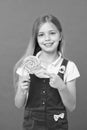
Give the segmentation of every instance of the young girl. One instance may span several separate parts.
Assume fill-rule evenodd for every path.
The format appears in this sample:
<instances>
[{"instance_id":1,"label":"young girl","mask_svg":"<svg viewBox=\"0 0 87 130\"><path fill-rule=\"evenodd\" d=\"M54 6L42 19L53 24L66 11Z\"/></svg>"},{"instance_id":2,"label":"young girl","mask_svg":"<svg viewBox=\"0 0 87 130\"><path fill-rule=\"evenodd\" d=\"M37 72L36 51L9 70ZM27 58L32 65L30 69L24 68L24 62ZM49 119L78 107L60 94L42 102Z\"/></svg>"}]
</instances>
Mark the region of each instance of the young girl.
<instances>
[{"instance_id":1,"label":"young girl","mask_svg":"<svg viewBox=\"0 0 87 130\"><path fill-rule=\"evenodd\" d=\"M16 71L16 76L14 77L18 78L18 79L15 84L16 89L15 100L15 105L19 108L25 106L24 115L23 130L68 130L67 110L72 111L75 109L76 105L76 80L80 75L75 63L64 58L63 53L63 46L64 42L62 29L61 25L59 21L55 16L51 15L44 15L46 16L39 17L35 22L32 31L32 37L25 55L22 57L20 61L16 64L14 70L14 74ZM19 74L19 70L21 67L21 65L26 57L30 56L28 55L34 55L39 60L42 67L33 73L26 76L20 76Z\"/></svg>"}]
</instances>

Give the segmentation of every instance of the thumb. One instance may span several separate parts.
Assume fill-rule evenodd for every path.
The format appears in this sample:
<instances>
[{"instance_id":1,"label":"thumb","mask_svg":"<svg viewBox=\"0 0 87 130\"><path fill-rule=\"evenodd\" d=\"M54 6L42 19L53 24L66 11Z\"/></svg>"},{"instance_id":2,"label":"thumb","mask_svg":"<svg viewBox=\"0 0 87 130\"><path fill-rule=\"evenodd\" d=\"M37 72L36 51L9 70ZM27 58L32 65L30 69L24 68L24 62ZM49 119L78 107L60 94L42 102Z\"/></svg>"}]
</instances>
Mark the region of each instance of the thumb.
<instances>
[{"instance_id":1,"label":"thumb","mask_svg":"<svg viewBox=\"0 0 87 130\"><path fill-rule=\"evenodd\" d=\"M48 78L53 78L55 74L53 73L45 72L46 75L50 77Z\"/></svg>"}]
</instances>

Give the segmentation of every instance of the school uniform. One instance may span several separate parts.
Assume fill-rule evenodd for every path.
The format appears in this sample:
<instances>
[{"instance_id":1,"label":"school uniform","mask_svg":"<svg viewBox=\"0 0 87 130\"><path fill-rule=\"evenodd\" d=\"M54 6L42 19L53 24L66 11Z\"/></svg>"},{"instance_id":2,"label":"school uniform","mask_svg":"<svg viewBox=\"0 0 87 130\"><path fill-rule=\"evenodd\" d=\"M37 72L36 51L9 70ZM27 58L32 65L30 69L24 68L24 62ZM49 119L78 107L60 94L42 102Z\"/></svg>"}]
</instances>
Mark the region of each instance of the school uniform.
<instances>
[{"instance_id":1,"label":"school uniform","mask_svg":"<svg viewBox=\"0 0 87 130\"><path fill-rule=\"evenodd\" d=\"M63 103L59 93L57 89L56 88L52 88L49 83L49 78L40 78L34 75L35 74L30 74L31 80L30 86L29 93L27 101L24 112L24 119L23 126L23 130L68 130L68 126L67 111ZM63 58L60 53L60 55L58 59L48 66L47 71L50 73L54 72L54 73L59 75L62 80L64 80L64 82L67 82L76 78L80 76L79 72L76 66L72 61L68 61L68 60ZM40 52L35 56L40 57L38 56L42 53Z\"/></svg>"}]
</instances>

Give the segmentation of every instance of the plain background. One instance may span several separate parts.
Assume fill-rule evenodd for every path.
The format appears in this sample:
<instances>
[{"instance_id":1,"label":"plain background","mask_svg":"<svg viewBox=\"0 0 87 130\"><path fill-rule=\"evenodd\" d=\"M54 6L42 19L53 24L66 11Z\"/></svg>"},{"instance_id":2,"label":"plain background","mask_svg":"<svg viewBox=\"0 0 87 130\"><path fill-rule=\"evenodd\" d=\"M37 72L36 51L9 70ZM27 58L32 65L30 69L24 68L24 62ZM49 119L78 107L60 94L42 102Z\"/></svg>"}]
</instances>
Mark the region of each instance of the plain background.
<instances>
[{"instance_id":1,"label":"plain background","mask_svg":"<svg viewBox=\"0 0 87 130\"><path fill-rule=\"evenodd\" d=\"M23 119L23 109L17 109L14 104L14 97L13 76L13 68L15 64L20 58L24 53L26 49L31 35L31 31L33 24L33 23L38 16L49 13L54 15L60 19L63 29L65 41L66 41L65 46L65 56L66 56L71 60L75 62L80 72L81 76L77 81L77 105L76 109L72 113L68 112L69 118L69 130L87 130L87 0L0 0L0 130L21 130L21 127Z\"/></svg>"}]
</instances>

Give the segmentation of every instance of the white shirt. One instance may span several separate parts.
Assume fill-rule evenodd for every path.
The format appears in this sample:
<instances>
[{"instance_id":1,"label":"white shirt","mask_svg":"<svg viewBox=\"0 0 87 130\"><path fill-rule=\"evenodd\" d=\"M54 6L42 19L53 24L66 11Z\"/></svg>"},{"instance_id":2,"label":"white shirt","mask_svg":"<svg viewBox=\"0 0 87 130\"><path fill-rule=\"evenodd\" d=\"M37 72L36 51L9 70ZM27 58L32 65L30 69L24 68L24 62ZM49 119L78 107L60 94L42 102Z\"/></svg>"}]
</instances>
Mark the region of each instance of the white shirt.
<instances>
[{"instance_id":1,"label":"white shirt","mask_svg":"<svg viewBox=\"0 0 87 130\"><path fill-rule=\"evenodd\" d=\"M80 74L76 65L73 61L68 61L68 63L65 71L64 72L64 82L68 82L77 78L81 75ZM41 67L42 66L46 69L48 73L53 73L58 74L58 72L59 72L61 67L63 67L64 70L64 66L61 66L62 60L63 62L63 56L62 58L61 53L59 53L59 55L58 59L57 59L46 67L41 63ZM23 69L22 67L19 67L16 72L17 74L22 75ZM36 57L39 59L40 54L41 56L41 51L37 53Z\"/></svg>"},{"instance_id":2,"label":"white shirt","mask_svg":"<svg viewBox=\"0 0 87 130\"><path fill-rule=\"evenodd\" d=\"M77 78L81 75L80 74L76 65L73 61L68 61L67 67L64 75L64 82L68 82ZM52 73L58 74L58 73L60 69L61 64L63 60L62 55L61 57L61 53L59 53L59 56L57 60L56 60L52 63L46 67L47 71L47 72ZM37 53L36 57L38 57L38 59L41 54L41 51ZM45 67L43 64L41 65Z\"/></svg>"}]
</instances>

